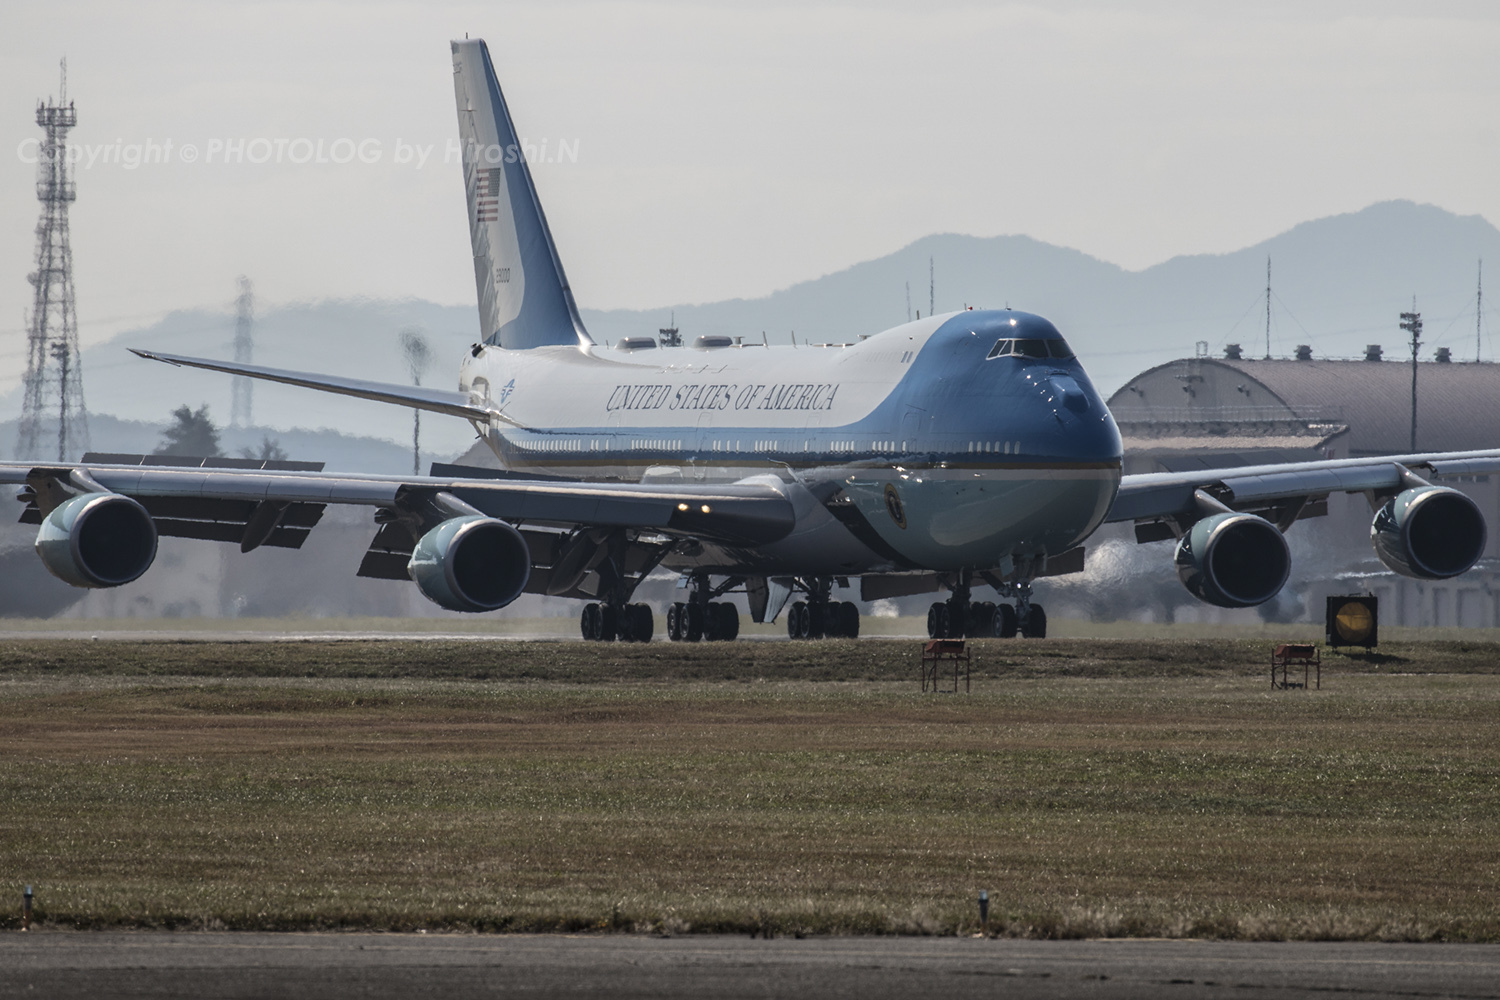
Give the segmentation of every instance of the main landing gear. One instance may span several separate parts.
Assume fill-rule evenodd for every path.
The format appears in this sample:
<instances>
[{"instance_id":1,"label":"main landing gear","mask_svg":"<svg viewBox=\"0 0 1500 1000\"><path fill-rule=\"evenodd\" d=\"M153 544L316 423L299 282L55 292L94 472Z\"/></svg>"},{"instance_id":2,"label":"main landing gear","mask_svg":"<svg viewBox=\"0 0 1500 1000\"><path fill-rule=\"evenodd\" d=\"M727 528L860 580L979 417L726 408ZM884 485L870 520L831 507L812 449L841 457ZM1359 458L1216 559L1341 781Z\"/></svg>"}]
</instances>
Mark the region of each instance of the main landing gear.
<instances>
[{"instance_id":1,"label":"main landing gear","mask_svg":"<svg viewBox=\"0 0 1500 1000\"><path fill-rule=\"evenodd\" d=\"M667 615L668 638L672 641L731 641L737 638L740 626L738 609L733 603L712 600L743 581L736 578L727 579L718 589L714 588L706 574L692 574L689 585L689 599L684 602L676 602L669 607Z\"/></svg>"},{"instance_id":2,"label":"main landing gear","mask_svg":"<svg viewBox=\"0 0 1500 1000\"><path fill-rule=\"evenodd\" d=\"M838 602L830 599L833 581L829 578L816 578L807 582L807 600L794 602L787 610L787 622L788 636L793 639L838 638L858 638L860 629L860 616L857 606L851 602Z\"/></svg>"},{"instance_id":3,"label":"main landing gear","mask_svg":"<svg viewBox=\"0 0 1500 1000\"><path fill-rule=\"evenodd\" d=\"M583 639L591 641L603 641L650 642L654 630L654 619L650 606L642 603L616 605L612 604L589 603L583 609L580 619L580 629Z\"/></svg>"},{"instance_id":4,"label":"main landing gear","mask_svg":"<svg viewBox=\"0 0 1500 1000\"><path fill-rule=\"evenodd\" d=\"M1045 638L1047 630L1047 617L1042 605L1031 603L1031 587L1029 583L1009 584L1006 588L1015 594L1015 605L971 601L968 573L964 573L947 601L933 603L929 608L927 626L929 638L999 637L1008 639L1019 635L1032 638Z\"/></svg>"}]
</instances>

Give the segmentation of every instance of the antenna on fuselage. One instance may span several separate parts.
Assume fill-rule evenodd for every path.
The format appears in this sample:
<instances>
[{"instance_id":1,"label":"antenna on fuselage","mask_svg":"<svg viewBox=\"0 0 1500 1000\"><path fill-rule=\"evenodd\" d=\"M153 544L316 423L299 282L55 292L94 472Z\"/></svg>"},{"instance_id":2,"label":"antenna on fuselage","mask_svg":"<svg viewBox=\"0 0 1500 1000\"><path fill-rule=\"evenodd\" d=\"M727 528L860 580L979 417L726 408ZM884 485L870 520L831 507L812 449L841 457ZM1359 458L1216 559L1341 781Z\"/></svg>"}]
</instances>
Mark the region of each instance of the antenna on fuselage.
<instances>
[{"instance_id":1,"label":"antenna on fuselage","mask_svg":"<svg viewBox=\"0 0 1500 1000\"><path fill-rule=\"evenodd\" d=\"M675 323L675 310L672 310L668 328L659 328L659 342L662 347L681 347L682 343L680 332Z\"/></svg>"}]
</instances>

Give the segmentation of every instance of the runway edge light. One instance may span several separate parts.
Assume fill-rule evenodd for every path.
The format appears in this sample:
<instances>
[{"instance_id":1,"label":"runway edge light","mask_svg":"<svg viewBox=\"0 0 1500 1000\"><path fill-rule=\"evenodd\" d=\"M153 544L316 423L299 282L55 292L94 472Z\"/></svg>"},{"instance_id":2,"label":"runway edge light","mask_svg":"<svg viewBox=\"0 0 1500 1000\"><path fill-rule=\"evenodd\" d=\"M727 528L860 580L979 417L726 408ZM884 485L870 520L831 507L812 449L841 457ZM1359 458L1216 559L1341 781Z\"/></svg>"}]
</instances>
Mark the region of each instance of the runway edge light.
<instances>
[{"instance_id":1,"label":"runway edge light","mask_svg":"<svg viewBox=\"0 0 1500 1000\"><path fill-rule=\"evenodd\" d=\"M1374 648L1378 643L1378 600L1374 595L1331 595L1327 597L1326 614L1326 642L1329 647L1355 647Z\"/></svg>"}]
</instances>

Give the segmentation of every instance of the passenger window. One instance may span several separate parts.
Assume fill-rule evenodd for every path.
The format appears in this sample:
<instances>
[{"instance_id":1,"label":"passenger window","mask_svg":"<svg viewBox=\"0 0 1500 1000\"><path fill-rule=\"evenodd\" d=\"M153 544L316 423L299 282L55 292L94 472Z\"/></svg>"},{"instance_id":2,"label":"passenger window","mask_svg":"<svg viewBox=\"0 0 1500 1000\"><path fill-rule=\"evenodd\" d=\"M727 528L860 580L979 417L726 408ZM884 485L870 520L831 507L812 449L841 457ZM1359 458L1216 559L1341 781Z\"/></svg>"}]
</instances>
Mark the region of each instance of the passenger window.
<instances>
[{"instance_id":1,"label":"passenger window","mask_svg":"<svg viewBox=\"0 0 1500 1000\"><path fill-rule=\"evenodd\" d=\"M1064 359L1070 359L1076 356L1063 338L1059 337L1048 342L1051 355L1053 358Z\"/></svg>"},{"instance_id":2,"label":"passenger window","mask_svg":"<svg viewBox=\"0 0 1500 1000\"><path fill-rule=\"evenodd\" d=\"M1010 355L1013 341L1006 339L1002 339L997 342L988 355L987 360Z\"/></svg>"}]
</instances>

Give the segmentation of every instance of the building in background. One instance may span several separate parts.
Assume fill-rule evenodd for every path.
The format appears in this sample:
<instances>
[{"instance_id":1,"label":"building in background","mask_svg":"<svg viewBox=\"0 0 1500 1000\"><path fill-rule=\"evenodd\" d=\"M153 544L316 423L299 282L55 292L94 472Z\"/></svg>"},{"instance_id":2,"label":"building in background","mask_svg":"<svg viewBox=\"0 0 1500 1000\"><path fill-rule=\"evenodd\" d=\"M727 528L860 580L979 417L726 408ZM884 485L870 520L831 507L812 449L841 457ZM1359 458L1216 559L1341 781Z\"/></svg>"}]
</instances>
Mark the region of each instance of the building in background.
<instances>
[{"instance_id":1,"label":"building in background","mask_svg":"<svg viewBox=\"0 0 1500 1000\"><path fill-rule=\"evenodd\" d=\"M1295 359L1249 360L1232 344L1223 358L1196 357L1178 360L1146 370L1130 380L1107 401L1124 438L1124 470L1127 474L1293 461L1404 454L1410 451L1412 366L1409 359L1386 360L1380 346L1369 347L1363 360L1314 359L1309 348L1299 347ZM1363 497L1335 494L1329 498L1328 517L1304 520L1288 536L1299 559L1292 574L1307 599L1323 594L1369 590L1381 598L1385 624L1500 627L1500 485L1485 476L1462 482L1444 480L1474 498L1490 526L1489 544L1478 567L1459 578L1443 581L1414 580L1391 573L1375 559L1368 537L1372 512ZM1417 364L1417 448L1421 451L1458 451L1500 447L1500 364L1453 361L1447 349L1439 348L1435 359ZM1305 613L1316 612L1322 602L1303 600Z\"/></svg>"}]
</instances>

